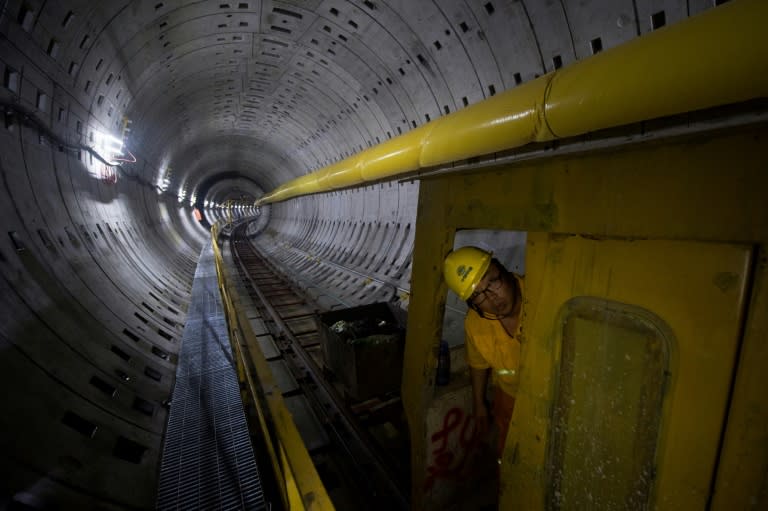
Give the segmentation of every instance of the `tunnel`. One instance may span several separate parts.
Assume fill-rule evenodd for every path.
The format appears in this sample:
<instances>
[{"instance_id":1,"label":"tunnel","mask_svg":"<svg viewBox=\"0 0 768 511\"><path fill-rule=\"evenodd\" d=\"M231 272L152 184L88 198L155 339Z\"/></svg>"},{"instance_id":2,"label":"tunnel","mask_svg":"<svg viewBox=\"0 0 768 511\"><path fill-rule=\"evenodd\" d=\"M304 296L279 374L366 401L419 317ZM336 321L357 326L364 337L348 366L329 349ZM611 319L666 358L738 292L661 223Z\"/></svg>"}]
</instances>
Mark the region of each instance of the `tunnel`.
<instances>
[{"instance_id":1,"label":"tunnel","mask_svg":"<svg viewBox=\"0 0 768 511\"><path fill-rule=\"evenodd\" d=\"M433 469L435 408L456 410L431 395L441 339L451 348L454 371L462 371L463 319L468 306L446 291L441 272L443 256L463 244L494 250L514 272L531 276L525 287L533 297L565 304L550 315L580 333L599 306L619 324L670 324L664 299L641 299L650 281L640 262L657 261L669 296L690 284L690 301L714 303L723 293L742 293L716 310L733 319L733 340L690 351L683 344L690 321L717 313L683 311L679 325L647 328L637 336L674 339L657 357L669 357L658 424L649 426L661 482L641 490L660 509L676 508L667 497L690 482L667 449L696 428L687 411L707 395L715 396L710 430L688 436L708 457L689 461L707 467L690 501L692 509L763 509L768 501L768 404L764 396L768 299L765 263L768 217L765 204L767 49L758 34L768 15L762 0L108 0L4 0L0 8L0 101L4 115L0 132L0 267L2 294L0 370L3 392L0 503L4 509L244 509L247 504L162 504L161 471L169 448L186 337L192 328L198 278L217 276L211 265L237 233L320 313L386 303L402 321L405 340L402 376L403 431L411 450L404 465L403 509L452 509L475 484ZM529 430L513 421L513 434L534 439L507 445L501 468L501 509L560 509L565 476L547 476L546 463L575 463L551 429ZM685 393L699 357L732 361L695 400ZM537 377L555 367L532 347L523 366L539 368L520 388L557 389L563 378ZM544 398L532 390L516 404L548 424L557 420L560 398ZM528 336L551 348L554 337L534 325L547 309L527 303ZM691 268L719 249L702 280L719 295L698 294ZM614 271L603 287L577 286L578 277L597 279L602 263ZM589 298L558 295L553 280ZM637 286L636 300L614 288ZM339 500L336 509L360 509ZM625 509L647 509L628 500ZM553 361L569 352L552 350Z\"/></svg>"}]
</instances>

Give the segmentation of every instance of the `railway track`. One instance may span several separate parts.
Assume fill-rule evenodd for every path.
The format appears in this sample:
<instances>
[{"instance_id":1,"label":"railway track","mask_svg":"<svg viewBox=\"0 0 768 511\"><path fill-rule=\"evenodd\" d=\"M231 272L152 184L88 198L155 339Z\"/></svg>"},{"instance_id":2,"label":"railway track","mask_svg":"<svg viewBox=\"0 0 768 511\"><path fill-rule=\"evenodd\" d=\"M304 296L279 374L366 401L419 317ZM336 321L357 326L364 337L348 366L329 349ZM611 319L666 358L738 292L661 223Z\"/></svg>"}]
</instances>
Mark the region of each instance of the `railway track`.
<instances>
[{"instance_id":1,"label":"railway track","mask_svg":"<svg viewBox=\"0 0 768 511\"><path fill-rule=\"evenodd\" d=\"M230 247L241 279L274 343L265 354L290 410L324 484L337 509L362 509L387 510L408 509L410 475L407 442L408 436L399 396L387 395L363 402L355 402L345 395L343 388L329 373L322 360L318 313L324 312L294 288L258 251L246 237L247 222L235 228L230 239ZM393 437L401 439L393 447Z\"/></svg>"}]
</instances>

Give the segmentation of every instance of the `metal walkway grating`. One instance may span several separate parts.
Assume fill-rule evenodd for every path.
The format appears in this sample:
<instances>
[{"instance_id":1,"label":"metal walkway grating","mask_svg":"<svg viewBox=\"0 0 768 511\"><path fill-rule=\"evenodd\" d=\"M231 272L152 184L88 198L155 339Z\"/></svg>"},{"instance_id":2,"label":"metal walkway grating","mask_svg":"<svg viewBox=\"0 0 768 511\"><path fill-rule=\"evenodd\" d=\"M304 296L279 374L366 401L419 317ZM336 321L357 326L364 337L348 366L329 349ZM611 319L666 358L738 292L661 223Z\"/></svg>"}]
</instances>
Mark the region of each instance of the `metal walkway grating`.
<instances>
[{"instance_id":1,"label":"metal walkway grating","mask_svg":"<svg viewBox=\"0 0 768 511\"><path fill-rule=\"evenodd\" d=\"M183 335L176 380L162 458L157 503L157 509L166 510L218 509L222 510L267 509L244 415L218 286L211 244L209 242L201 252L192 289L192 298Z\"/></svg>"}]
</instances>

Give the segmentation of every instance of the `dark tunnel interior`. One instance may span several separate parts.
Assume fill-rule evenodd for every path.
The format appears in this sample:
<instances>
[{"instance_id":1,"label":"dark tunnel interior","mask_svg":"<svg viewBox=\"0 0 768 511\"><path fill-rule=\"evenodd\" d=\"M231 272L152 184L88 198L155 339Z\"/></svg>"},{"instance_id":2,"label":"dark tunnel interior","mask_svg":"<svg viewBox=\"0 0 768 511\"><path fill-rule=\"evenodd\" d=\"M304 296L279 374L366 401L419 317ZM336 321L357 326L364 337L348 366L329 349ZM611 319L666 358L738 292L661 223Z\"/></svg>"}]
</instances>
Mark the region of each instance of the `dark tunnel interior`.
<instances>
[{"instance_id":1,"label":"dark tunnel interior","mask_svg":"<svg viewBox=\"0 0 768 511\"><path fill-rule=\"evenodd\" d=\"M0 509L154 509L158 474L182 339L199 255L209 241L211 224L233 217L254 219L249 235L268 258L321 306L330 309L388 302L405 314L411 304L417 217L430 200L420 196L421 174L413 172L260 205L254 202L284 184L340 162L543 77L699 15L744 1L690 0L393 0L107 0L3 0L0 4L0 98L4 119L0 131L0 276L0 380L4 389L0 419ZM765 104L746 102L692 117L679 116L552 142L532 141L517 152L507 150L428 167L426 173L481 168L500 158L524 160L579 151L608 151L624 142L744 124L765 118ZM491 225L487 231L465 232L463 241L500 246L515 261L517 240ZM459 338L465 305L449 297L447 323ZM766 64L755 63L755 80L765 84ZM764 220L755 219L755 233L764 227Z\"/></svg>"}]
</instances>

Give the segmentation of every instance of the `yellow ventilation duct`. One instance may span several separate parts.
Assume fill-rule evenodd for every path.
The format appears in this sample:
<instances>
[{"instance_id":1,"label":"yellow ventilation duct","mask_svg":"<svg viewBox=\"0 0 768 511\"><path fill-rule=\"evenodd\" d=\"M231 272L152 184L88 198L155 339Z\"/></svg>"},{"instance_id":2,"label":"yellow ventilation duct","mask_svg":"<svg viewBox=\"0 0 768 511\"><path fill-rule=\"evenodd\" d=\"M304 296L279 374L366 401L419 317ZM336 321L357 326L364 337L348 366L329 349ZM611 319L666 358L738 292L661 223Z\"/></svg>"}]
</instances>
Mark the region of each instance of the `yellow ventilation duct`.
<instances>
[{"instance_id":1,"label":"yellow ventilation duct","mask_svg":"<svg viewBox=\"0 0 768 511\"><path fill-rule=\"evenodd\" d=\"M256 205L285 200L296 196L338 189L386 179L427 167L519 147L534 141L547 141L626 124L768 96L768 46L764 40L764 22L768 17L768 0L734 0L672 26L663 28L549 74L429 123L330 166L286 183L256 201Z\"/></svg>"}]
</instances>

